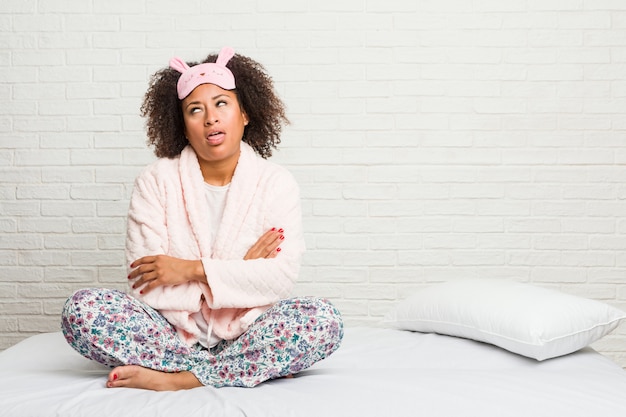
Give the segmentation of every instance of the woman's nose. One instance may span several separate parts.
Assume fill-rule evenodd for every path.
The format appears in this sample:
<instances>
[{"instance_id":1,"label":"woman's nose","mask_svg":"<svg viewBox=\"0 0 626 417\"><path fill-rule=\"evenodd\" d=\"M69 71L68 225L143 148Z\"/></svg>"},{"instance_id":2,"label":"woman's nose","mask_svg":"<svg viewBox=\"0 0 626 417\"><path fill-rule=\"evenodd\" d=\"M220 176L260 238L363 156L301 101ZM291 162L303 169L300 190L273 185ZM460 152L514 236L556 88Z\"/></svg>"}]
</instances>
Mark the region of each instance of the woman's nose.
<instances>
[{"instance_id":1,"label":"woman's nose","mask_svg":"<svg viewBox=\"0 0 626 417\"><path fill-rule=\"evenodd\" d=\"M209 111L206 112L205 125L210 125L214 124L218 122L217 117L213 112Z\"/></svg>"}]
</instances>

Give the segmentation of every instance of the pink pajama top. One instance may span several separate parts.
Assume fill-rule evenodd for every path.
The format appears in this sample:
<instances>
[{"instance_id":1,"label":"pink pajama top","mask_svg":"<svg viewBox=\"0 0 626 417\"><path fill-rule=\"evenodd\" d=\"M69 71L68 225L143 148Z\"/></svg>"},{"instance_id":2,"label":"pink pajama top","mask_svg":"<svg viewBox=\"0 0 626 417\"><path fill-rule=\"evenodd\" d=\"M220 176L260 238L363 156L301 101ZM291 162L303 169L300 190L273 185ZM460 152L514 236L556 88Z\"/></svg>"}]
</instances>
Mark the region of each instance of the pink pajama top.
<instances>
[{"instance_id":1,"label":"pink pajama top","mask_svg":"<svg viewBox=\"0 0 626 417\"><path fill-rule=\"evenodd\" d=\"M299 188L293 176L285 169L258 156L250 146L242 141L240 157L226 199L224 214L218 230L210 230L209 211L204 192L204 182L193 147L187 146L177 158L162 158L145 168L135 182L129 208L126 245L127 266L140 257L163 254L178 258L202 261L208 284L190 282L175 286L161 286L143 295L139 293L140 288L130 290L131 294L159 311L177 330L182 339L189 345L196 343L204 335L193 317L199 311L209 325L209 333L223 339L233 339L242 334L263 312L280 299L289 298L299 272L301 259L305 249L302 227ZM284 229L285 240L277 257L272 259L242 260L256 240L273 227Z\"/></svg>"}]
</instances>

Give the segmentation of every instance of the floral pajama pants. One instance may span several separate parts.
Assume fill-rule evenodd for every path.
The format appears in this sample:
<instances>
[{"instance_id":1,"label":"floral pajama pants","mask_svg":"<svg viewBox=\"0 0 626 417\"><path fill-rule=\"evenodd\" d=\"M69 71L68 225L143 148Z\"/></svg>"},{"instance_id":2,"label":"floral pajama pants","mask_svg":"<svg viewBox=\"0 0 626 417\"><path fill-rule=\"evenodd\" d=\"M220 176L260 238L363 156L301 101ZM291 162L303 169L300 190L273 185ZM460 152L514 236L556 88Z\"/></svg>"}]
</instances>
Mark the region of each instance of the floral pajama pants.
<instances>
[{"instance_id":1,"label":"floral pajama pants","mask_svg":"<svg viewBox=\"0 0 626 417\"><path fill-rule=\"evenodd\" d=\"M178 336L173 326L159 313L144 303L120 291L104 289L84 289L76 292L68 299L63 309L62 328L67 342L83 356L111 367L131 364L166 372L191 371L202 384L217 387L229 386L252 387L266 380L297 373L330 355L339 347L343 336L343 324L339 311L327 300L316 298L298 298L281 300L260 316L245 333L236 339L221 342L209 350L199 344L189 347Z\"/></svg>"}]
</instances>

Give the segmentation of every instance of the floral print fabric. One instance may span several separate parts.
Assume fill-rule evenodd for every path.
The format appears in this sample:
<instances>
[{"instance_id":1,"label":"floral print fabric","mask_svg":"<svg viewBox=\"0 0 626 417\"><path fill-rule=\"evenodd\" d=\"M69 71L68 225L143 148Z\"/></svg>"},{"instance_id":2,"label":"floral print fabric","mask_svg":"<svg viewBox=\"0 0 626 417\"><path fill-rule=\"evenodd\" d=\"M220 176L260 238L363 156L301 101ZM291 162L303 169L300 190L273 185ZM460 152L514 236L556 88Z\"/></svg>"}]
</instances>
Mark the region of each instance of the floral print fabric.
<instances>
[{"instance_id":1,"label":"floral print fabric","mask_svg":"<svg viewBox=\"0 0 626 417\"><path fill-rule=\"evenodd\" d=\"M120 291L104 289L84 289L76 292L65 304L62 317L62 329L68 343L83 356L111 367L133 364L165 372L191 371L202 384L216 387L229 386L252 387L266 380L297 373L330 355L339 347L343 336L343 325L340 313L328 300L317 298L295 298L280 301L265 312L237 339L223 341L211 349L205 349L199 344L189 347L179 338L173 326L155 310L138 300Z\"/></svg>"}]
</instances>

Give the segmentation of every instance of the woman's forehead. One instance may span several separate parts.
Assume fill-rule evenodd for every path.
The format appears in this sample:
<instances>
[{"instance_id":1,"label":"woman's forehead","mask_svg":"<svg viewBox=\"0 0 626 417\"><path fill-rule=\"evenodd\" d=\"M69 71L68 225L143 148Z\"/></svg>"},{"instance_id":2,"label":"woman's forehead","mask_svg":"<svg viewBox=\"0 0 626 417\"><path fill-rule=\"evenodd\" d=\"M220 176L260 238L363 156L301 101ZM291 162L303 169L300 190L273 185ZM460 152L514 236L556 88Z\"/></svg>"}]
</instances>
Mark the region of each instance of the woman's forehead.
<instances>
[{"instance_id":1,"label":"woman's forehead","mask_svg":"<svg viewBox=\"0 0 626 417\"><path fill-rule=\"evenodd\" d=\"M234 90L230 90L224 89L214 84L206 83L208 84L202 84L193 89L189 95L183 100L183 103L186 103L198 100L199 99L207 100L211 100L226 96L237 99L237 96Z\"/></svg>"}]
</instances>

